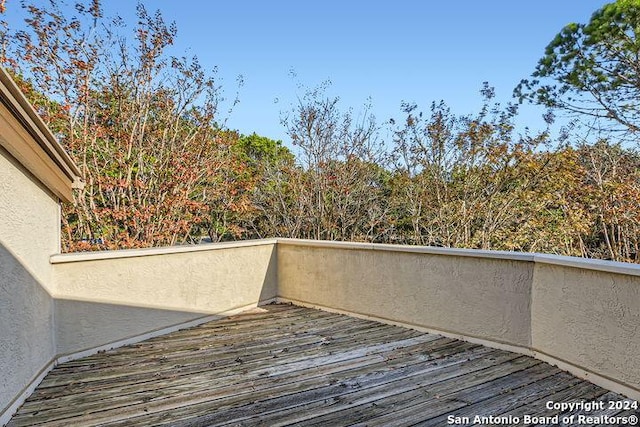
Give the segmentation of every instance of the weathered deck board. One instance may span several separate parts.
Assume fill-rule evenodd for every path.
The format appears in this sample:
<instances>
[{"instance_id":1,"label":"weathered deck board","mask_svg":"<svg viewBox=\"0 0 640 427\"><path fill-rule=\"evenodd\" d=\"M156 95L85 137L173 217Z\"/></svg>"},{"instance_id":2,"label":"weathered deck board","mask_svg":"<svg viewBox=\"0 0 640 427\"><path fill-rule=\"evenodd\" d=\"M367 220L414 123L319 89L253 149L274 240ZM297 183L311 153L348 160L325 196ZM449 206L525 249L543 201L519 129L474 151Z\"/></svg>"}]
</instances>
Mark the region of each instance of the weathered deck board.
<instances>
[{"instance_id":1,"label":"weathered deck board","mask_svg":"<svg viewBox=\"0 0 640 427\"><path fill-rule=\"evenodd\" d=\"M574 399L622 399L615 394L573 377L545 363L512 353L403 328L289 305L271 305L255 311L223 319L60 365L50 373L9 423L11 427L36 425L51 426L122 426L297 425L312 426L341 425L447 425L447 416L504 415L520 416L527 414L556 415L553 411L543 409L546 400L567 401Z\"/></svg>"}]
</instances>

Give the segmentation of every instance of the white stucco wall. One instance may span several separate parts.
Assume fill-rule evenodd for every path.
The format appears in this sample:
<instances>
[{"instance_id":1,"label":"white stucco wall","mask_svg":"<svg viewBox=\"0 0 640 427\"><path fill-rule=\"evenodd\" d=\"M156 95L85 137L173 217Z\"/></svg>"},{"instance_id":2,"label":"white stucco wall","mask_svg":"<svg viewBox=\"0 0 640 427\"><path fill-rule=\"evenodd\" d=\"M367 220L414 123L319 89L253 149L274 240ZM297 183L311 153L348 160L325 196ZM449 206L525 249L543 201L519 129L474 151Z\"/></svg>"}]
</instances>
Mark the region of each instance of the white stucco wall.
<instances>
[{"instance_id":1,"label":"white stucco wall","mask_svg":"<svg viewBox=\"0 0 640 427\"><path fill-rule=\"evenodd\" d=\"M0 379L0 419L13 402L52 360L55 355L53 301L47 290L51 282L51 267L48 257L59 250L59 205L49 194L38 185L0 148Z\"/></svg>"},{"instance_id":2,"label":"white stucco wall","mask_svg":"<svg viewBox=\"0 0 640 427\"><path fill-rule=\"evenodd\" d=\"M452 250L447 254L425 253L424 249L386 245L371 246L322 242L315 243L284 240L278 243L278 270L279 280L278 295L286 299L370 316L471 337L476 337L517 346L529 347L531 343L530 330L530 299L533 263L519 260L516 253L510 258L469 257L469 252Z\"/></svg>"},{"instance_id":3,"label":"white stucco wall","mask_svg":"<svg viewBox=\"0 0 640 427\"><path fill-rule=\"evenodd\" d=\"M536 263L532 299L532 345L536 350L584 368L588 371L640 388L640 321L640 277L559 265Z\"/></svg>"},{"instance_id":4,"label":"white stucco wall","mask_svg":"<svg viewBox=\"0 0 640 427\"><path fill-rule=\"evenodd\" d=\"M58 354L63 355L80 351L208 315L215 315L275 298L277 290L277 270L275 241L243 242L225 245L203 245L196 247L180 247L98 253L60 255L53 258L56 305L56 337Z\"/></svg>"}]
</instances>

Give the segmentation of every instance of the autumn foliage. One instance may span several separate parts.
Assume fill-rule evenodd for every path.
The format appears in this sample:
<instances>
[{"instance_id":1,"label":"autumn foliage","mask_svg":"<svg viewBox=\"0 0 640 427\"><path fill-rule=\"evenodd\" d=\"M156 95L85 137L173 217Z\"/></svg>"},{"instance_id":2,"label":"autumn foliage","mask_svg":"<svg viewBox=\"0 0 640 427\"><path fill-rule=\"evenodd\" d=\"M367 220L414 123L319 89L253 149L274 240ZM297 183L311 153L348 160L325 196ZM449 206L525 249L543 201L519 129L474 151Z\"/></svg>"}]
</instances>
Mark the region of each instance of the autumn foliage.
<instances>
[{"instance_id":1,"label":"autumn foliage","mask_svg":"<svg viewBox=\"0 0 640 427\"><path fill-rule=\"evenodd\" d=\"M54 1L50 9L28 5L27 29L16 32L6 61L29 98L81 168L86 187L75 195L75 205L64 205L63 225L65 250L76 250L104 248L112 249L185 243L207 232L215 206L229 194L239 193L243 183L221 177L245 167L229 148L239 139L235 133L222 130L217 124L217 105L220 92L213 78L201 67L196 58L170 57L166 53L176 34L175 25L165 23L160 13L151 14L140 4L137 9L138 21L132 42L118 34L120 23L103 19L100 2L96 0L87 5L77 4L73 12L61 10ZM243 201L235 197L224 209L242 210Z\"/></svg>"},{"instance_id":2,"label":"autumn foliage","mask_svg":"<svg viewBox=\"0 0 640 427\"><path fill-rule=\"evenodd\" d=\"M496 105L493 90L487 83L482 87L483 107L475 114L458 116L443 102L432 103L425 111L413 103L402 103L399 118L379 124L373 116L342 109L338 99L328 96L324 86L307 89L297 104L281 118L294 147L290 150L277 141L257 135L244 136L222 127L218 107L222 93L212 74L203 68L195 57L172 57L167 52L177 34L175 26L139 4L137 10L138 22L128 38L122 21L104 18L99 0L68 6L54 0L48 7L27 5L28 19L24 29L14 32L4 28L2 58L32 103L81 168L86 185L63 210L64 250L69 251L126 248L195 243L206 237L213 241L271 237L275 236L541 252L636 262L640 262L640 156L629 146L604 137L587 143L570 134L552 141L550 128L536 133L516 129L517 107Z\"/></svg>"}]
</instances>

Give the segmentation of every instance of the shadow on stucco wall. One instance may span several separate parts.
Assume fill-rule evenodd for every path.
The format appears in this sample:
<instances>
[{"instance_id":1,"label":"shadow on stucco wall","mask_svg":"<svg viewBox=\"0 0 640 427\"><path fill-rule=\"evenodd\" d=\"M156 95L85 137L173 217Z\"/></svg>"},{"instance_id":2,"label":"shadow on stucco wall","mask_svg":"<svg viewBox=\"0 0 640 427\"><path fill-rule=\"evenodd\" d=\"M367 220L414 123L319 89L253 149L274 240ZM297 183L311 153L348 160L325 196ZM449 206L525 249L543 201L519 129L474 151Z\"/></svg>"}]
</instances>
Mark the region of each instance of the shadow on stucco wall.
<instances>
[{"instance_id":1,"label":"shadow on stucco wall","mask_svg":"<svg viewBox=\"0 0 640 427\"><path fill-rule=\"evenodd\" d=\"M0 241L0 379L0 420L25 390L50 364L55 356L53 299L23 264L4 244Z\"/></svg>"}]
</instances>

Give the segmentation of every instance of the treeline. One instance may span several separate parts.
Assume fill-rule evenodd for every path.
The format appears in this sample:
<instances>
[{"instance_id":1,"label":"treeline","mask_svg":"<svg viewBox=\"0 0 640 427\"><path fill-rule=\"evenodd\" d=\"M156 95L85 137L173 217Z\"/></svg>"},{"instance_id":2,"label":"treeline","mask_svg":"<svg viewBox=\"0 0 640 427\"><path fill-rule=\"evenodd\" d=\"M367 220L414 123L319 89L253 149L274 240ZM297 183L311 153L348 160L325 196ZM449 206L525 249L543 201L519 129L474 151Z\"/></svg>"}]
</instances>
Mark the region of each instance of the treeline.
<instances>
[{"instance_id":1,"label":"treeline","mask_svg":"<svg viewBox=\"0 0 640 427\"><path fill-rule=\"evenodd\" d=\"M218 109L222 93L212 74L201 67L196 58L172 57L166 53L176 34L176 28L140 5L133 40L123 37L124 23L104 18L99 0L68 7L55 1L46 7L27 5L27 25L21 31L4 30L2 61L14 74L25 93L80 166L87 186L75 195L76 203L63 206L63 244L66 251L126 248L196 243L207 237L213 241L274 237L272 236L542 252L635 262L640 261L640 157L628 140L635 130L627 125L626 142L607 132L593 142L578 142L574 136L552 141L549 129L536 133L515 129L516 105L496 105L492 88L485 84L481 92L485 104L475 115L457 116L441 101L424 110L412 103L403 103L398 118L384 123L341 107L337 98L327 96L324 86L307 90L294 108L283 116L283 123L294 146L290 151L281 142L257 135L244 136L224 128ZM522 81L520 98L542 93L535 88L537 81ZM547 92L544 100L551 108L553 99ZM619 117L630 120L627 111Z\"/></svg>"},{"instance_id":2,"label":"treeline","mask_svg":"<svg viewBox=\"0 0 640 427\"><path fill-rule=\"evenodd\" d=\"M254 157L257 181L250 191L251 211L240 223L248 238L274 236L540 252L637 262L640 238L640 158L636 152L603 140L592 144L552 145L547 131L533 135L520 135L512 125L517 113L513 105L502 109L492 104L492 89L484 87L485 105L476 116L456 116L442 103L434 103L426 113L409 104L403 106L404 117L391 125L392 141L380 141L373 120L355 124L350 112L338 112L336 101L310 91L287 121L289 135L302 153L296 163L290 155L266 158L261 154Z\"/></svg>"}]
</instances>

